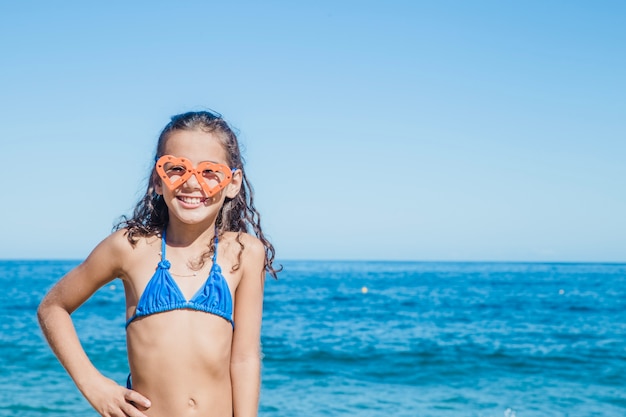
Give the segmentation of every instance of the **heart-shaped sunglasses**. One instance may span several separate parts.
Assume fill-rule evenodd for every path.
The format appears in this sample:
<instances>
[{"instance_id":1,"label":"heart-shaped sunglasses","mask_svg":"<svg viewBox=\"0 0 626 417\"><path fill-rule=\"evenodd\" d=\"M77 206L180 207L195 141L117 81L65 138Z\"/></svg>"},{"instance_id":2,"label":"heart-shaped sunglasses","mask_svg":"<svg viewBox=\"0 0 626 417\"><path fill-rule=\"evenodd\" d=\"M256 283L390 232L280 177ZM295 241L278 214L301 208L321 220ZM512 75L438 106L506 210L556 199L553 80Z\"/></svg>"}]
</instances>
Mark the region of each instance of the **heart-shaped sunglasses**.
<instances>
[{"instance_id":1,"label":"heart-shaped sunglasses","mask_svg":"<svg viewBox=\"0 0 626 417\"><path fill-rule=\"evenodd\" d=\"M198 182L208 197L212 197L223 189L229 184L236 169L231 169L227 165L210 162L201 162L195 167L188 159L169 155L164 155L157 160L155 167L157 173L162 180L165 186L172 191L186 182L191 176L195 176Z\"/></svg>"}]
</instances>

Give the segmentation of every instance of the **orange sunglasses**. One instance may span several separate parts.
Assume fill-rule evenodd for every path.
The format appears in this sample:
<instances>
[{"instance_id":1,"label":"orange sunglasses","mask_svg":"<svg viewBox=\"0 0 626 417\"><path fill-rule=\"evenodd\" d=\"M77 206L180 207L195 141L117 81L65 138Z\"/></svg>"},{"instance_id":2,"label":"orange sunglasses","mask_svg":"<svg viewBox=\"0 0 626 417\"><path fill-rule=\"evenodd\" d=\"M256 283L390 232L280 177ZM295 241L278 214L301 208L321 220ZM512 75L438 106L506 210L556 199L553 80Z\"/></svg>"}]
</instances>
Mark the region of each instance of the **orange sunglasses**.
<instances>
[{"instance_id":1,"label":"orange sunglasses","mask_svg":"<svg viewBox=\"0 0 626 417\"><path fill-rule=\"evenodd\" d=\"M192 175L195 176L198 182L208 197L212 197L226 187L232 181L232 176L236 169L231 169L227 165L210 162L201 162L195 167L188 159L169 155L164 155L157 160L155 167L157 173L162 180L166 187L172 191L186 182Z\"/></svg>"}]
</instances>

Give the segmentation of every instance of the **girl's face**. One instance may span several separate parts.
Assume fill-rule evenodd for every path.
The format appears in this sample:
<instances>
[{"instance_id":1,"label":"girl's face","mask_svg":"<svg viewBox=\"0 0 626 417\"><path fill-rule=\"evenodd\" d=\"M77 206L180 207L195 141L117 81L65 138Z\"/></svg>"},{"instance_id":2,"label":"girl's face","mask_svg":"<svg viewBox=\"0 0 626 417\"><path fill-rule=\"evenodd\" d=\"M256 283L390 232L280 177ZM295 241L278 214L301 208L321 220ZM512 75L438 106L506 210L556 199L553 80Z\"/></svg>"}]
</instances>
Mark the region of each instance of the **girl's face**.
<instances>
[{"instance_id":1,"label":"girl's face","mask_svg":"<svg viewBox=\"0 0 626 417\"><path fill-rule=\"evenodd\" d=\"M232 198L236 196L241 186L241 171L237 170L232 175L232 180L222 189L210 197L206 192L206 184L200 184L198 176L192 175L176 189L169 189L160 177L155 176L155 189L158 194L162 195L169 211L170 223L177 222L188 225L203 225L207 227L213 224L226 197ZM207 162L228 165L227 155L218 136L199 130L175 130L169 134L162 153L178 158L185 158L196 168L200 163Z\"/></svg>"}]
</instances>

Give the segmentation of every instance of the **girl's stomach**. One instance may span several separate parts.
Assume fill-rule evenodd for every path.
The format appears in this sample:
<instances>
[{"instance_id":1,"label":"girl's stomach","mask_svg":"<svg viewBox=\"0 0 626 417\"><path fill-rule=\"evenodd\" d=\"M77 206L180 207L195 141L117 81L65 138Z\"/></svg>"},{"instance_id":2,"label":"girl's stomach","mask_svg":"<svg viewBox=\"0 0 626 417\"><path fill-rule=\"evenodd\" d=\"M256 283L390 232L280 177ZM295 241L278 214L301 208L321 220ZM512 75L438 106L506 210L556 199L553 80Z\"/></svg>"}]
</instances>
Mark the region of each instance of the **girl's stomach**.
<instances>
[{"instance_id":1,"label":"girl's stomach","mask_svg":"<svg viewBox=\"0 0 626 417\"><path fill-rule=\"evenodd\" d=\"M232 417L232 390L230 376L230 356L233 330L231 324L222 318L203 312L187 310L175 310L149 316L135 320L127 327L127 344L129 364L132 376L132 388L149 399L153 405L145 413L152 417L219 416Z\"/></svg>"}]
</instances>

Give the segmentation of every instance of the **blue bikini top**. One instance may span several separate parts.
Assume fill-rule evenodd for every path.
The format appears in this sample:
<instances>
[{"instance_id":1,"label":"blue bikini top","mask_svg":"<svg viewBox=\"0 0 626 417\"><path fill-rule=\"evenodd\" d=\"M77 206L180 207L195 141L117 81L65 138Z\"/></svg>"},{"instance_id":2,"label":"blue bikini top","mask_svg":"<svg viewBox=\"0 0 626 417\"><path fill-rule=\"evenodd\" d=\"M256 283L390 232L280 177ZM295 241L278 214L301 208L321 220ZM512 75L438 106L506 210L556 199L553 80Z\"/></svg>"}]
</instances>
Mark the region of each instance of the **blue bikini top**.
<instances>
[{"instance_id":1,"label":"blue bikini top","mask_svg":"<svg viewBox=\"0 0 626 417\"><path fill-rule=\"evenodd\" d=\"M204 284L190 300L186 299L179 287L169 272L170 263L166 258L166 247L165 230L162 234L162 242L161 259L154 274L146 286L138 302L135 313L126 323L126 328L135 319L158 313L179 309L187 309L201 311L219 316L230 322L234 329L232 299L227 280L223 277L220 267L217 263L218 236L216 232L214 254L212 260L213 264L208 277Z\"/></svg>"}]
</instances>

